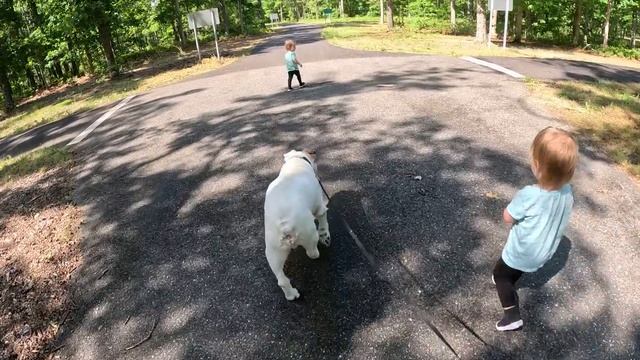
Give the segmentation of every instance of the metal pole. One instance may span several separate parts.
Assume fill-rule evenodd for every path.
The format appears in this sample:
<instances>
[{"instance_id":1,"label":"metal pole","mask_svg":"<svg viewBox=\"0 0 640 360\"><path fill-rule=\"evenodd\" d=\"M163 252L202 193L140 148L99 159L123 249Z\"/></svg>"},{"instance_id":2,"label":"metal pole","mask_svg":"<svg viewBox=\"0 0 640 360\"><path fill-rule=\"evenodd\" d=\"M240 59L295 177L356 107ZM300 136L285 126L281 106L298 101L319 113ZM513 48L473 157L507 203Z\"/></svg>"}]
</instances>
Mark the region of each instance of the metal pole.
<instances>
[{"instance_id":1,"label":"metal pole","mask_svg":"<svg viewBox=\"0 0 640 360\"><path fill-rule=\"evenodd\" d=\"M198 37L197 30L197 21L195 15L193 18L194 25L194 29L195 39L198 55L199 63L201 60L201 55L199 47Z\"/></svg>"},{"instance_id":2,"label":"metal pole","mask_svg":"<svg viewBox=\"0 0 640 360\"><path fill-rule=\"evenodd\" d=\"M505 20L503 36L503 49L506 49L507 38L508 34L508 20L509 8L510 0L506 0L505 16Z\"/></svg>"},{"instance_id":3,"label":"metal pole","mask_svg":"<svg viewBox=\"0 0 640 360\"><path fill-rule=\"evenodd\" d=\"M220 59L220 55L219 52L217 35L215 18L214 14L214 10L212 8L211 13L212 23L214 35L215 44L216 48L216 53L217 59Z\"/></svg>"}]
</instances>

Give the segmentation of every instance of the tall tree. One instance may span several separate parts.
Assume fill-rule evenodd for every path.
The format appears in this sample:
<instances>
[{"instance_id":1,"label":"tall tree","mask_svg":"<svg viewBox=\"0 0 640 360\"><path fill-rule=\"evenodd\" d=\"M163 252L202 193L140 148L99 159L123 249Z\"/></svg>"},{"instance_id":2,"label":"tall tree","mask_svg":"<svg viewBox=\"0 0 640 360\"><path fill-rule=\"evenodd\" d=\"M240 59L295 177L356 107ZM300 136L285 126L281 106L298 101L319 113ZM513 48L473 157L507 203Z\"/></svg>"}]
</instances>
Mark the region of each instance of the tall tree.
<instances>
[{"instance_id":1,"label":"tall tree","mask_svg":"<svg viewBox=\"0 0 640 360\"><path fill-rule=\"evenodd\" d=\"M393 14L393 0L386 0L387 21L387 26L389 30L393 29L394 25Z\"/></svg>"},{"instance_id":2,"label":"tall tree","mask_svg":"<svg viewBox=\"0 0 640 360\"><path fill-rule=\"evenodd\" d=\"M490 11L490 15L491 19L490 21L489 36L488 41L492 41L497 35L497 27L498 15L498 11L494 10L495 11Z\"/></svg>"},{"instance_id":3,"label":"tall tree","mask_svg":"<svg viewBox=\"0 0 640 360\"><path fill-rule=\"evenodd\" d=\"M638 13L637 9L633 9L632 20L632 32L631 43L631 47L634 48L636 47L636 41L638 26Z\"/></svg>"},{"instance_id":4,"label":"tall tree","mask_svg":"<svg viewBox=\"0 0 640 360\"><path fill-rule=\"evenodd\" d=\"M18 30L18 18L14 8L13 0L0 0L0 86L4 102L3 106L6 113L10 113L15 109L15 104L13 96L13 92L9 75L10 68L9 67L12 59L16 54L14 50L17 42Z\"/></svg>"},{"instance_id":5,"label":"tall tree","mask_svg":"<svg viewBox=\"0 0 640 360\"><path fill-rule=\"evenodd\" d=\"M575 47L581 43L581 25L582 19L583 5L582 0L575 0L574 17L573 15L572 43Z\"/></svg>"},{"instance_id":6,"label":"tall tree","mask_svg":"<svg viewBox=\"0 0 640 360\"><path fill-rule=\"evenodd\" d=\"M177 37L179 41L180 47L183 48L186 46L186 38L183 26L182 19L182 13L180 9L180 0L174 0L173 4L174 6L174 12L175 32L177 32Z\"/></svg>"},{"instance_id":7,"label":"tall tree","mask_svg":"<svg viewBox=\"0 0 640 360\"><path fill-rule=\"evenodd\" d=\"M4 101L4 109L6 113L10 113L14 110L15 106L12 89L9 77L8 75L7 58L2 44L0 44L0 86L2 89L2 94Z\"/></svg>"},{"instance_id":8,"label":"tall tree","mask_svg":"<svg viewBox=\"0 0 640 360\"><path fill-rule=\"evenodd\" d=\"M524 10L524 5L523 0L515 1L514 8L515 12L514 29L515 27L514 34L514 42L519 44L522 40L522 30Z\"/></svg>"},{"instance_id":9,"label":"tall tree","mask_svg":"<svg viewBox=\"0 0 640 360\"><path fill-rule=\"evenodd\" d=\"M246 34L247 33L245 23L242 0L237 0L238 21L239 21L240 26L242 34ZM297 6L294 4L295 9L297 15Z\"/></svg>"},{"instance_id":10,"label":"tall tree","mask_svg":"<svg viewBox=\"0 0 640 360\"><path fill-rule=\"evenodd\" d=\"M450 0L450 22L452 26L455 26L456 24L456 1L454 0Z\"/></svg>"},{"instance_id":11,"label":"tall tree","mask_svg":"<svg viewBox=\"0 0 640 360\"><path fill-rule=\"evenodd\" d=\"M229 18L227 8L225 1L226 0L219 0L220 9L222 17L222 23L224 30L224 34L227 35L229 34Z\"/></svg>"},{"instance_id":12,"label":"tall tree","mask_svg":"<svg viewBox=\"0 0 640 360\"><path fill-rule=\"evenodd\" d=\"M478 42L487 42L487 36L486 17L485 10L484 6L485 2L484 0L476 0L476 33L475 40Z\"/></svg>"},{"instance_id":13,"label":"tall tree","mask_svg":"<svg viewBox=\"0 0 640 360\"><path fill-rule=\"evenodd\" d=\"M610 26L610 19L612 3L612 0L608 0L607 5L603 34L603 47L608 47L609 34Z\"/></svg>"}]
</instances>

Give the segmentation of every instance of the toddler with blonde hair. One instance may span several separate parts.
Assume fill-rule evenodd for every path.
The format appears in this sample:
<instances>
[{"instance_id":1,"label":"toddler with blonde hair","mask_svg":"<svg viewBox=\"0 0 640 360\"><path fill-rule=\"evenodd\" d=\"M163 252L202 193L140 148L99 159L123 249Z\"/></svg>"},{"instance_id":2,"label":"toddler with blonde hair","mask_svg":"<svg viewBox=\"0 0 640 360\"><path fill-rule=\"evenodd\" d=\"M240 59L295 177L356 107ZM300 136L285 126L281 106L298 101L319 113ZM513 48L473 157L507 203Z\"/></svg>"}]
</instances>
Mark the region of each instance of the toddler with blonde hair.
<instances>
[{"instance_id":1,"label":"toddler with blonde hair","mask_svg":"<svg viewBox=\"0 0 640 360\"><path fill-rule=\"evenodd\" d=\"M291 86L292 79L294 75L296 76L300 87L305 87L305 83L301 79L301 75L298 66L302 68L302 65L297 58L295 51L296 49L296 44L293 40L289 39L285 41L285 45L286 53L284 57L286 66L288 73L288 91L293 90Z\"/></svg>"},{"instance_id":2,"label":"toddler with blonde hair","mask_svg":"<svg viewBox=\"0 0 640 360\"><path fill-rule=\"evenodd\" d=\"M523 273L536 271L550 259L556 251L567 226L574 202L571 185L568 183L573 176L578 160L578 145L572 136L566 131L552 127L548 127L539 132L535 138L531 147L531 169L537 180L537 184L526 186L517 193L503 213L504 222L511 225L509 236L500 258L493 269L493 278L504 313L503 318L495 325L498 331L520 330L523 326L515 284Z\"/></svg>"}]
</instances>

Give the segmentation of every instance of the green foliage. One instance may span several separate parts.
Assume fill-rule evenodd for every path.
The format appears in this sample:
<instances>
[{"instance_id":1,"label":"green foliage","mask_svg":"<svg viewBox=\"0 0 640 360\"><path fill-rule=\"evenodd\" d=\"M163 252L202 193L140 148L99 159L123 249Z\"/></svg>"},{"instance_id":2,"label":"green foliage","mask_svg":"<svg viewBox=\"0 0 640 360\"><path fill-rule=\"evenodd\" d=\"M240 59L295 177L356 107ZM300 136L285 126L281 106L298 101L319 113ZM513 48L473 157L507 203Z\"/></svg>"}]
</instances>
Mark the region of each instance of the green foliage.
<instances>
[{"instance_id":1,"label":"green foliage","mask_svg":"<svg viewBox=\"0 0 640 360\"><path fill-rule=\"evenodd\" d=\"M99 75L113 74L133 61L138 61L161 52L186 46L193 41L193 34L187 27L187 13L215 6L219 8L222 24L219 28L221 35L249 34L263 31L268 20L268 13L278 13L286 21L322 18L322 9L332 8L334 20L339 16L340 0L153 0L93 0L0 0L0 97L26 97L43 88L67 82L74 77L89 73ZM631 49L629 40L633 34L634 24L640 16L640 0L612 0L608 49L596 49L603 41L603 32L608 0L515 0L515 10L522 9L522 36L523 40L567 45L577 40L581 45L603 54L638 59L638 50ZM456 0L456 25L450 23L450 0L393 0L395 23L416 31L446 34L473 34L475 30L475 0ZM364 16L380 17L380 0L344 0L344 15L349 17ZM578 18L577 39L574 35L574 17L579 7L582 15ZM510 35L515 33L515 11L510 20ZM499 15L497 27L502 33L503 18ZM202 36L210 36L210 30L202 30ZM486 6L488 0L479 0ZM10 101L5 103L5 107L10 107Z\"/></svg>"},{"instance_id":2,"label":"green foliage","mask_svg":"<svg viewBox=\"0 0 640 360\"><path fill-rule=\"evenodd\" d=\"M472 35L475 31L475 24L468 19L458 19L456 25L452 25L449 19L428 18L424 18L412 18L407 22L406 27L415 31L419 31L449 35Z\"/></svg>"},{"instance_id":3,"label":"green foliage","mask_svg":"<svg viewBox=\"0 0 640 360\"><path fill-rule=\"evenodd\" d=\"M636 60L640 60L640 48L636 48L634 49L621 46L610 46L606 48L598 47L594 49L597 54L607 56L614 56L626 58Z\"/></svg>"},{"instance_id":4,"label":"green foliage","mask_svg":"<svg viewBox=\"0 0 640 360\"><path fill-rule=\"evenodd\" d=\"M11 93L0 91L0 98L27 97L41 89L67 82L73 78L88 73L98 75L115 74L122 67L126 68L128 62L187 45L193 41L193 34L187 27L187 16L189 12L215 7L219 7L222 24L220 34L233 35L258 33L264 30L266 20L261 0L156 0L153 5L151 0L0 0L0 89L11 88ZM211 31L202 29L204 36Z\"/></svg>"}]
</instances>

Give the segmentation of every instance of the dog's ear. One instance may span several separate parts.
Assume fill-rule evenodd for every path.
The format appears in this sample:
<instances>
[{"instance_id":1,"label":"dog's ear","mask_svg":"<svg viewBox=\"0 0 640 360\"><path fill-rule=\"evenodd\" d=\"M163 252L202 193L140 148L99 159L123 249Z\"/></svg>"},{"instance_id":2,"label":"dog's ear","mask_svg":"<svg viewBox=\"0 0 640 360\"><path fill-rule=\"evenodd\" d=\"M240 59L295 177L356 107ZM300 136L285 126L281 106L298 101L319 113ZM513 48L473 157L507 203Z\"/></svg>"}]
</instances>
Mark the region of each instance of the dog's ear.
<instances>
[{"instance_id":1,"label":"dog's ear","mask_svg":"<svg viewBox=\"0 0 640 360\"><path fill-rule=\"evenodd\" d=\"M311 160L315 161L317 157L316 150L307 148L301 150L312 159Z\"/></svg>"}]
</instances>

